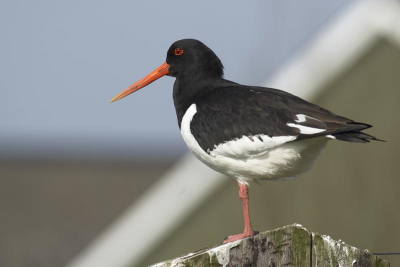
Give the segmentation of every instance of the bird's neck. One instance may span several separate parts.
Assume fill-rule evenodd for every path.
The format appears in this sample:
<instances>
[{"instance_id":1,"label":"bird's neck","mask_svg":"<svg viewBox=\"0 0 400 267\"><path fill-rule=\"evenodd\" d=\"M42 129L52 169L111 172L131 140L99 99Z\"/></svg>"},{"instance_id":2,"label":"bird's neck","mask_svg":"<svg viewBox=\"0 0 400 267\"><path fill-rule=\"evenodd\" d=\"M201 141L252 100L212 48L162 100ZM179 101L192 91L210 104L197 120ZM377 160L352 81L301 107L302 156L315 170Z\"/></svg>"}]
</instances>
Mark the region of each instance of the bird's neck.
<instances>
[{"instance_id":1,"label":"bird's neck","mask_svg":"<svg viewBox=\"0 0 400 267\"><path fill-rule=\"evenodd\" d=\"M204 94L212 90L224 80L221 78L212 78L205 76L197 75L199 76L190 77L190 79L185 77L177 77L175 83L174 82L173 95L174 103L176 111L178 122L179 127L181 126L181 122L184 115L187 110L191 105L196 103L196 100L200 99L202 94Z\"/></svg>"}]
</instances>

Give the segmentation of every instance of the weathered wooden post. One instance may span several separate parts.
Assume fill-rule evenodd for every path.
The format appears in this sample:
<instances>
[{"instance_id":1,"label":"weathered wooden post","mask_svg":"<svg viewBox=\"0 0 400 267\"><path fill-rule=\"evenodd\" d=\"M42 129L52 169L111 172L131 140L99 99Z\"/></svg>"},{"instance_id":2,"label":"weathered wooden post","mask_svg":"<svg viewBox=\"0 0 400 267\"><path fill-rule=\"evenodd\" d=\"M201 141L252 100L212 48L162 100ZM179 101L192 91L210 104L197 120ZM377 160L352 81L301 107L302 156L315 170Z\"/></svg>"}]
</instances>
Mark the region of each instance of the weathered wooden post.
<instances>
[{"instance_id":1,"label":"weathered wooden post","mask_svg":"<svg viewBox=\"0 0 400 267\"><path fill-rule=\"evenodd\" d=\"M300 225L296 224L270 231L263 232L253 237L191 253L174 259L152 265L152 267L189 267L202 266L206 267L233 266L238 266L276 267L283 266L288 267L292 266L297 267L329 267L333 266L338 267L389 267L390 265L387 261L367 252L348 245L343 242L334 240L329 237L315 233L310 232Z\"/></svg>"}]
</instances>

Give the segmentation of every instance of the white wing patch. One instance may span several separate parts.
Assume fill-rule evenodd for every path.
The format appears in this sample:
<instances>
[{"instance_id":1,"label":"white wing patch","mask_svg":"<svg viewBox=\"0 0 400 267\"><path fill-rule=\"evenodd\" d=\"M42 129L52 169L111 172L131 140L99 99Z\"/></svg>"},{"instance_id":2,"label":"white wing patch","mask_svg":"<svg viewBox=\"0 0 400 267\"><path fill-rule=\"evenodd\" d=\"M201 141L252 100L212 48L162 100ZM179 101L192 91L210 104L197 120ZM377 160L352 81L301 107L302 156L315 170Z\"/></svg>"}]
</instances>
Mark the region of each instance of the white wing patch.
<instances>
[{"instance_id":1,"label":"white wing patch","mask_svg":"<svg viewBox=\"0 0 400 267\"><path fill-rule=\"evenodd\" d=\"M259 135L249 137L245 136L241 138L222 143L215 147L212 151L208 151L210 155L215 157L221 155L239 158L249 158L261 155L265 153L269 150L273 148L294 140L298 137L294 136L286 136L270 137L266 135L261 134Z\"/></svg>"},{"instance_id":2,"label":"white wing patch","mask_svg":"<svg viewBox=\"0 0 400 267\"><path fill-rule=\"evenodd\" d=\"M290 127L298 128L299 129L301 134L311 135L312 134L316 134L325 131L327 128L324 122L323 122L319 120L303 114L297 114L296 116L297 118L296 123L288 123L286 124Z\"/></svg>"}]
</instances>

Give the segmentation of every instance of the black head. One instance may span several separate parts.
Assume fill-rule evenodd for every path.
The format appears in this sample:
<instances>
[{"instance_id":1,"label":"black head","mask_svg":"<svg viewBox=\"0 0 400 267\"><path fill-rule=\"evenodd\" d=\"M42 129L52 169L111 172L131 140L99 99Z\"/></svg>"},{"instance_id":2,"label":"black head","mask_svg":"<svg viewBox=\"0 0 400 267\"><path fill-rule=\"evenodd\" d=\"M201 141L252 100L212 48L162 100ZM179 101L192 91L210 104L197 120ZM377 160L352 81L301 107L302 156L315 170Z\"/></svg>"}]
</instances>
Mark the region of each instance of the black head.
<instances>
[{"instance_id":1,"label":"black head","mask_svg":"<svg viewBox=\"0 0 400 267\"><path fill-rule=\"evenodd\" d=\"M127 96L137 91L165 75L176 77L177 79L183 79L188 78L193 80L197 77L197 80L205 79L217 79L223 77L223 66L220 60L211 49L210 49L200 41L192 39L183 39L172 44L167 53L167 57L166 62L159 67L144 78L135 83L123 91L111 100L112 103Z\"/></svg>"},{"instance_id":2,"label":"black head","mask_svg":"<svg viewBox=\"0 0 400 267\"><path fill-rule=\"evenodd\" d=\"M183 39L172 44L167 53L166 63L171 66L169 69L170 75L179 78L191 75L199 74L214 78L223 78L223 66L220 60L213 51L200 41L193 39Z\"/></svg>"}]
</instances>

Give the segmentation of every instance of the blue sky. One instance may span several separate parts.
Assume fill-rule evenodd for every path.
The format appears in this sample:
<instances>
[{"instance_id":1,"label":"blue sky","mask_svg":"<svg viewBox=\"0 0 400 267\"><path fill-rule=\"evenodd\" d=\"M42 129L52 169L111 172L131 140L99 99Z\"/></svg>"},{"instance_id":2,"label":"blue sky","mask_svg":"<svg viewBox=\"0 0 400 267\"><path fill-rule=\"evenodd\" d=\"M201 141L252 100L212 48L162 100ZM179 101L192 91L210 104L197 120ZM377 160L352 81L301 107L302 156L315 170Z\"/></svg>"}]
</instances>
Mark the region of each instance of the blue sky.
<instances>
[{"instance_id":1,"label":"blue sky","mask_svg":"<svg viewBox=\"0 0 400 267\"><path fill-rule=\"evenodd\" d=\"M123 100L110 104L110 100L118 93L153 70L164 62L167 49L174 41L184 38L198 38L215 51L225 65L225 77L236 82L256 85L267 79L279 65L285 62L310 40L331 18L344 7L347 1L319 1L315 0L295 1L119 1L49 1L15 1L8 0L0 2L0 27L1 31L0 54L0 95L2 102L0 106L0 145L5 156L66 155L126 155L162 151L167 154L173 151L181 151L185 149L177 124L172 98L173 77L165 77Z\"/></svg>"}]
</instances>

